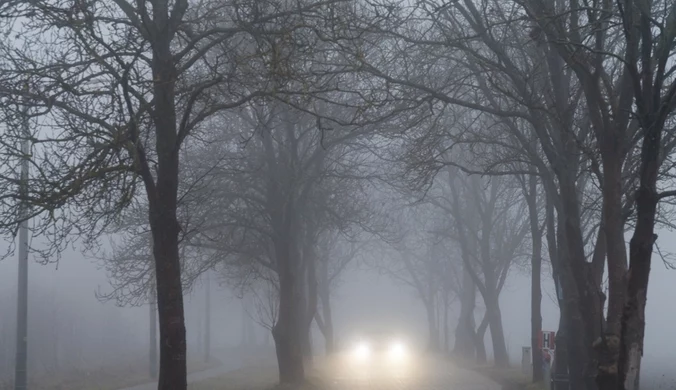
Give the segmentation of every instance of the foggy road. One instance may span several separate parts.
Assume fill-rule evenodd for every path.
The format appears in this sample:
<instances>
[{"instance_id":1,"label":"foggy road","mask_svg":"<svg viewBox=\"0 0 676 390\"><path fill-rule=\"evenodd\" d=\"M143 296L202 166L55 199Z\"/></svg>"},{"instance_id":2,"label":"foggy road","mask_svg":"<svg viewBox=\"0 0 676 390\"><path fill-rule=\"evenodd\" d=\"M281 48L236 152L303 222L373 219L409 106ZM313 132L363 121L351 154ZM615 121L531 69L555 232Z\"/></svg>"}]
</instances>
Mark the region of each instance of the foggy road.
<instances>
[{"instance_id":1,"label":"foggy road","mask_svg":"<svg viewBox=\"0 0 676 390\"><path fill-rule=\"evenodd\" d=\"M501 390L500 386L494 382L472 371L456 367L445 361L425 360L417 367L388 372L378 372L378 370L367 370L359 372L350 369L332 370L334 375L326 374L327 390L467 390Z\"/></svg>"},{"instance_id":2,"label":"foggy road","mask_svg":"<svg viewBox=\"0 0 676 390\"><path fill-rule=\"evenodd\" d=\"M445 361L423 358L414 365L412 364L397 370L383 370L373 367L357 369L344 364L324 361L318 365L315 374L319 377L321 390L502 390L499 385L484 377L472 371L456 367ZM228 373L244 366L237 358L230 355L230 359L221 360L225 363L220 367L189 375L188 383L193 383L218 377L218 390L224 383L237 384L233 389L261 390L270 388L277 374L272 375L270 369L272 365L261 366L260 370L247 371L246 377ZM157 385L155 382L119 390L155 390ZM199 389L216 390L212 382L208 381L199 385ZM255 378L248 373L259 373Z\"/></svg>"},{"instance_id":3,"label":"foggy road","mask_svg":"<svg viewBox=\"0 0 676 390\"><path fill-rule=\"evenodd\" d=\"M225 350L213 351L213 356L222 363L217 367L194 373L188 375L188 383L192 383L220 376L241 368L243 364L242 359L231 351ZM157 382L151 382L130 387L117 390L157 390Z\"/></svg>"},{"instance_id":4,"label":"foggy road","mask_svg":"<svg viewBox=\"0 0 676 390\"><path fill-rule=\"evenodd\" d=\"M397 379L377 379L373 380L363 379L351 379L345 378L334 381L329 385L327 390L412 390L500 390L500 386L492 382L473 373L465 371L459 371L451 374L417 378L415 380Z\"/></svg>"}]
</instances>

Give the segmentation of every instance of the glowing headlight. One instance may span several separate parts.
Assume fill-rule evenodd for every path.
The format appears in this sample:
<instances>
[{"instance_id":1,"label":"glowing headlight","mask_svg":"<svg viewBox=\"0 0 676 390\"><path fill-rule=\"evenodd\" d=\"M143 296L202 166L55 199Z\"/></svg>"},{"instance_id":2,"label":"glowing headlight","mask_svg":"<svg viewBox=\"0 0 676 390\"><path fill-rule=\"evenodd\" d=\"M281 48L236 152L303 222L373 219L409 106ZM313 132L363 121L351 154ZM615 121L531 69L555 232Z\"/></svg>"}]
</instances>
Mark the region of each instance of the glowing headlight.
<instances>
[{"instance_id":1,"label":"glowing headlight","mask_svg":"<svg viewBox=\"0 0 676 390\"><path fill-rule=\"evenodd\" d=\"M369 357L371 353L371 349L369 344L365 342L362 342L358 344L357 345L354 351L355 358L356 357L360 359L365 359Z\"/></svg>"},{"instance_id":2,"label":"glowing headlight","mask_svg":"<svg viewBox=\"0 0 676 390\"><path fill-rule=\"evenodd\" d=\"M399 359L403 358L406 354L406 348L404 344L400 342L396 342L392 343L389 349L389 355L390 357L395 359Z\"/></svg>"}]
</instances>

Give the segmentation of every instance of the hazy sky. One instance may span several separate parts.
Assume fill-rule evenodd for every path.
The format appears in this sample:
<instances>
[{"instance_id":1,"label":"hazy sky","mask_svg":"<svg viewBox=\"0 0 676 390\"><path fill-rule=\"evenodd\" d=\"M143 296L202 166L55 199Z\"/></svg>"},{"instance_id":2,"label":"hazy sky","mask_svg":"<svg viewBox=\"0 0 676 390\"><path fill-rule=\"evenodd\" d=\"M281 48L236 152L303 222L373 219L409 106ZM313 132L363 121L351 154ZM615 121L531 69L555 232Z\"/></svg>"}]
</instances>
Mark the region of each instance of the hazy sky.
<instances>
[{"instance_id":1,"label":"hazy sky","mask_svg":"<svg viewBox=\"0 0 676 390\"><path fill-rule=\"evenodd\" d=\"M424 342L427 330L425 312L412 290L372 271L361 269L351 269L334 295L334 315L338 339L348 338L362 328L376 325L407 334L410 339ZM31 293L38 290L54 295L54 302L77 310L92 326L85 337L100 337L97 324L114 317L123 321L128 331L135 335L135 343L146 343L148 339L148 307L118 308L112 303L101 303L94 297L98 287L107 292L109 285L103 272L90 260L75 252L66 252L58 266L31 264L29 272ZM653 263L648 301L645 347L646 358L676 357L676 338L672 337L676 314L673 303L676 296L676 271L666 269L660 258L656 256ZM521 270L513 269L502 294L501 305L507 343L513 363L519 361L522 347L530 344L530 277ZM214 282L212 326L214 344L236 344L241 337L243 312L240 301L229 291L217 287ZM188 340L194 350L199 350L203 327L204 289L199 285L186 301ZM5 301L9 296L13 303L16 296L16 257L0 261L0 293ZM553 285L549 274L543 276L546 290L543 297L543 329L556 330L558 323L558 310L553 301ZM676 252L676 232L661 231L658 242L662 251ZM15 309L1 313L3 322L14 321ZM264 330L256 325L259 341L263 338ZM490 351L490 341L487 336L486 345ZM452 331L455 326L455 315L453 315ZM477 306L482 307L478 295Z\"/></svg>"}]
</instances>

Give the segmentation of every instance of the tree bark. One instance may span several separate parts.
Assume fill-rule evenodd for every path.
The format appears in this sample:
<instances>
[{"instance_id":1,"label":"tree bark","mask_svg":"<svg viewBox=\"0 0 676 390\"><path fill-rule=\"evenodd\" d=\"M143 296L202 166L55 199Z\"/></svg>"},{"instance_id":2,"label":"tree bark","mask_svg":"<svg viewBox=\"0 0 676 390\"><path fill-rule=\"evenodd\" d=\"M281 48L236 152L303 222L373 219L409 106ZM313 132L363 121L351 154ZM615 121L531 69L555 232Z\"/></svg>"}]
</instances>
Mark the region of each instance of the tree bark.
<instances>
[{"instance_id":1,"label":"tree bark","mask_svg":"<svg viewBox=\"0 0 676 390\"><path fill-rule=\"evenodd\" d=\"M485 346L485 334L489 324L487 313L485 313L483 318L477 330L474 338L474 342L477 354L476 359L477 363L482 364L487 363L487 354Z\"/></svg>"},{"instance_id":2,"label":"tree bark","mask_svg":"<svg viewBox=\"0 0 676 390\"><path fill-rule=\"evenodd\" d=\"M553 372L554 374L563 376L568 375L568 344L566 339L565 324L566 318L565 308L560 311L561 314L559 322L559 332L557 330L555 342L556 347L555 351ZM543 358L539 350L537 362L535 361L532 363L542 366L542 360ZM558 390L557 388L552 390Z\"/></svg>"},{"instance_id":3,"label":"tree bark","mask_svg":"<svg viewBox=\"0 0 676 390\"><path fill-rule=\"evenodd\" d=\"M291 246L295 244L289 234L283 234L275 244L280 290L278 318L273 330L273 337L275 341L279 372L280 382L284 384L299 384L303 382L305 377L303 361L301 324L299 320L299 308L298 295L296 290L298 287L296 270L293 264Z\"/></svg>"},{"instance_id":4,"label":"tree bark","mask_svg":"<svg viewBox=\"0 0 676 390\"><path fill-rule=\"evenodd\" d=\"M566 330L568 315L566 311L565 298L565 292L562 287L559 268L564 256L563 240L562 223L556 219L555 210L556 197L552 192L552 188L545 186L546 192L546 235L548 251L552 267L553 275L560 315L558 329L556 335L556 346L553 372L558 375L566 376L569 374L568 363L568 342L566 336ZM542 365L542 357L541 352L538 347L537 356L537 360L533 361L534 366L536 364Z\"/></svg>"},{"instance_id":5,"label":"tree bark","mask_svg":"<svg viewBox=\"0 0 676 390\"><path fill-rule=\"evenodd\" d=\"M157 357L157 308L155 303L151 301L149 308L149 366L149 372L151 378L157 378L158 374Z\"/></svg>"},{"instance_id":6,"label":"tree bark","mask_svg":"<svg viewBox=\"0 0 676 390\"><path fill-rule=\"evenodd\" d=\"M541 300L542 301L541 283L542 251L542 233L540 229L539 216L537 205L537 177L530 176L526 196L529 212L529 216L532 244L531 271L531 349L533 366L532 377L532 382L541 382L544 378L544 373L541 364L535 364L539 360L538 341L539 335L542 329Z\"/></svg>"},{"instance_id":7,"label":"tree bark","mask_svg":"<svg viewBox=\"0 0 676 390\"><path fill-rule=\"evenodd\" d=\"M636 203L637 209L637 218L635 230L630 242L630 262L627 281L627 289L626 302L623 310L620 352L618 368L619 378L619 389L626 390L637 390L639 386L640 372L645 332L645 311L650 270L654 243L657 238L654 229L658 198L656 185L658 176L662 124L651 121L643 121L649 124L644 130L644 135L641 153L640 180Z\"/></svg>"},{"instance_id":8,"label":"tree bark","mask_svg":"<svg viewBox=\"0 0 676 390\"><path fill-rule=\"evenodd\" d=\"M443 334L444 352L445 356L450 354L450 339L448 318L449 306L449 291L444 289L443 310Z\"/></svg>"},{"instance_id":9,"label":"tree bark","mask_svg":"<svg viewBox=\"0 0 676 390\"><path fill-rule=\"evenodd\" d=\"M183 296L178 239L180 228L177 218L179 161L179 145L177 127L175 100L175 82L177 74L171 49L171 34L167 30L157 35L153 48L152 71L153 75L155 107L153 121L156 128L157 172L155 185L149 185L150 180L146 175L145 179L149 202L149 221L152 234L156 276L156 285L160 340L160 360L158 390L185 390L187 386L186 351L186 337ZM154 11L159 19L167 15L167 10L158 9Z\"/></svg>"},{"instance_id":10,"label":"tree bark","mask_svg":"<svg viewBox=\"0 0 676 390\"><path fill-rule=\"evenodd\" d=\"M206 279L206 285L205 287L206 291L205 304L205 323L204 346L204 354L205 362L209 362L211 359L211 301L211 287L210 276L207 272Z\"/></svg>"},{"instance_id":11,"label":"tree bark","mask_svg":"<svg viewBox=\"0 0 676 390\"><path fill-rule=\"evenodd\" d=\"M160 348L160 360L158 389L165 390L183 390L187 389L186 354L186 335L180 265L178 253L178 225L175 219L158 217L154 234L154 249L156 261L157 277L157 302L159 318Z\"/></svg>"},{"instance_id":12,"label":"tree bark","mask_svg":"<svg viewBox=\"0 0 676 390\"><path fill-rule=\"evenodd\" d=\"M318 291L315 258L313 251L311 242L307 242L303 254L303 264L306 269L306 289L307 295L304 300L306 302L305 309L302 316L303 326L303 353L306 364L310 364L313 356L312 350L311 329L317 311Z\"/></svg>"},{"instance_id":13,"label":"tree bark","mask_svg":"<svg viewBox=\"0 0 676 390\"><path fill-rule=\"evenodd\" d=\"M428 328L428 351L434 353L440 352L439 351L440 344L439 339L439 332L436 313L436 306L434 298L430 298L425 301L425 305L427 314Z\"/></svg>"},{"instance_id":14,"label":"tree bark","mask_svg":"<svg viewBox=\"0 0 676 390\"><path fill-rule=\"evenodd\" d=\"M497 296L490 298L487 303L486 313L491 333L491 337L493 349L495 365L498 367L509 367L509 356L506 348L506 344L502 322L500 308L497 302Z\"/></svg>"},{"instance_id":15,"label":"tree bark","mask_svg":"<svg viewBox=\"0 0 676 390\"><path fill-rule=\"evenodd\" d=\"M624 235L624 219L622 215L622 193L623 195L621 157L615 157L616 153L605 153L603 184L603 226L605 234L605 242L608 270L608 304L606 326L606 334L612 337L619 337L621 325L621 318L623 309L626 286L627 256ZM610 353L616 354L611 349Z\"/></svg>"},{"instance_id":16,"label":"tree bark","mask_svg":"<svg viewBox=\"0 0 676 390\"><path fill-rule=\"evenodd\" d=\"M559 176L561 207L562 212L559 216L559 256L558 273L564 293L563 302L566 306L567 317L566 328L568 347L570 380L572 388L591 390L596 388L595 382L590 379L596 376L597 366L596 353L593 347L594 343L601 335L601 327L603 315L603 309L601 305L601 291L595 284L591 266L587 263L584 251L584 242L582 238L579 204L574 179L569 172L560 172Z\"/></svg>"},{"instance_id":17,"label":"tree bark","mask_svg":"<svg viewBox=\"0 0 676 390\"><path fill-rule=\"evenodd\" d=\"M460 314L455 334L455 339L454 354L469 359L474 358L476 349L475 344L475 323L474 314L476 302L476 287L468 271L465 270L463 264L463 277L461 297L461 303Z\"/></svg>"},{"instance_id":18,"label":"tree bark","mask_svg":"<svg viewBox=\"0 0 676 390\"><path fill-rule=\"evenodd\" d=\"M322 314L319 321L317 321L325 341L325 351L327 355L332 355L335 351L334 333L332 317L332 311L330 301L330 290L329 285L328 270L325 262L320 262L319 272L320 280L318 284L318 294L321 304Z\"/></svg>"}]
</instances>

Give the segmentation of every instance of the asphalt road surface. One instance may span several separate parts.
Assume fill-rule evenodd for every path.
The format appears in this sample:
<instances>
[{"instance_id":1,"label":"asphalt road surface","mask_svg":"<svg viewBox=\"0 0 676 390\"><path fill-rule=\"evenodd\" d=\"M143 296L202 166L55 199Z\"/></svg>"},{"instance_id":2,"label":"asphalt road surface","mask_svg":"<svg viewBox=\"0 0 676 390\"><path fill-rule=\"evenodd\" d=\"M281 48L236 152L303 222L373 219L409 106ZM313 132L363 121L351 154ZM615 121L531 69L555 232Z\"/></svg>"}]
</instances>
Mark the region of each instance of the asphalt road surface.
<instances>
[{"instance_id":1,"label":"asphalt road surface","mask_svg":"<svg viewBox=\"0 0 676 390\"><path fill-rule=\"evenodd\" d=\"M421 358L414 362L397 366L356 366L342 363L341 367L331 369L326 375L329 390L502 390L499 385L471 371L458 368L447 362Z\"/></svg>"},{"instance_id":2,"label":"asphalt road surface","mask_svg":"<svg viewBox=\"0 0 676 390\"><path fill-rule=\"evenodd\" d=\"M211 354L221 362L220 366L194 373L188 375L188 383L192 383L207 379L214 378L228 373L229 372L236 370L242 367L243 365L242 359L230 350L216 350ZM122 389L118 390L157 390L157 382L153 382Z\"/></svg>"},{"instance_id":3,"label":"asphalt road surface","mask_svg":"<svg viewBox=\"0 0 676 390\"><path fill-rule=\"evenodd\" d=\"M354 364L348 360L342 360L322 363L321 376L327 390L501 390L500 386L486 378L471 371L458 368L445 361L423 358L416 358L404 364L378 364L377 362ZM220 376L243 366L241 360L231 354L224 354L217 357L223 362L222 366L189 375L188 382L191 383ZM157 383L149 383L120 390L156 390Z\"/></svg>"}]
</instances>

